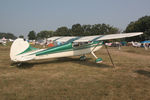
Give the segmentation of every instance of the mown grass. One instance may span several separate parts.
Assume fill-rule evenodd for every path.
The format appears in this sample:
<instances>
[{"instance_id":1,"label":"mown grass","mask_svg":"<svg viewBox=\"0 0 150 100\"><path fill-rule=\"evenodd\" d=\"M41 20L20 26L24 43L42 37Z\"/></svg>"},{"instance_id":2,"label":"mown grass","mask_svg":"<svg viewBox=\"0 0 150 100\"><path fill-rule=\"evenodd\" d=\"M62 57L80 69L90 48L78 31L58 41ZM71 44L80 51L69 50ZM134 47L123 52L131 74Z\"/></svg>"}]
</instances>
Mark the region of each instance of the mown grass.
<instances>
[{"instance_id":1,"label":"mown grass","mask_svg":"<svg viewBox=\"0 0 150 100\"><path fill-rule=\"evenodd\" d=\"M103 58L103 63L99 64L96 64L94 59L92 55L87 55L88 60L84 61L79 61L79 57L72 57L66 58L52 59L36 61L31 61L22 65L22 67L13 67L10 65L11 63L9 56L9 52L10 46L0 46L0 99L3 100L149 100L150 98L150 50L146 51L142 48L122 47L120 51L118 48L109 48L112 57L115 65L115 69L112 65L106 51L103 47L100 51L96 52L96 55Z\"/></svg>"}]
</instances>

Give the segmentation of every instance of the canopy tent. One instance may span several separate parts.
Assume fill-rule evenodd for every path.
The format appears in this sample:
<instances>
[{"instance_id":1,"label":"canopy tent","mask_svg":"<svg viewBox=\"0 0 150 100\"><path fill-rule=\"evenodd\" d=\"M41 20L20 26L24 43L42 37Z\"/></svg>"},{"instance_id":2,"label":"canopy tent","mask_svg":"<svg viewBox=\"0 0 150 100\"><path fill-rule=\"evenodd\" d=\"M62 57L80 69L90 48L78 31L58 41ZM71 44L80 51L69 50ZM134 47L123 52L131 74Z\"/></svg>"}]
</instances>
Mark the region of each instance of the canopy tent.
<instances>
[{"instance_id":1,"label":"canopy tent","mask_svg":"<svg viewBox=\"0 0 150 100\"><path fill-rule=\"evenodd\" d=\"M6 41L7 40L4 36L2 39L2 41Z\"/></svg>"},{"instance_id":2,"label":"canopy tent","mask_svg":"<svg viewBox=\"0 0 150 100\"><path fill-rule=\"evenodd\" d=\"M143 41L140 43L150 43L150 41Z\"/></svg>"}]
</instances>

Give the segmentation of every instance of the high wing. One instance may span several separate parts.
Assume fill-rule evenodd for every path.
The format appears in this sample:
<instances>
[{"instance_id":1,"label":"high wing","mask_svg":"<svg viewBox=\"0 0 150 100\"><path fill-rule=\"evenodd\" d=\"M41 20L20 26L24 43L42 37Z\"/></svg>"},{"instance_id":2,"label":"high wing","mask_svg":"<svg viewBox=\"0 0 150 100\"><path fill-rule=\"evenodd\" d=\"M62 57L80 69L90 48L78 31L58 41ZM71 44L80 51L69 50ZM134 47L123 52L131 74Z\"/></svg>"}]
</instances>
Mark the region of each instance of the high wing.
<instances>
[{"instance_id":1,"label":"high wing","mask_svg":"<svg viewBox=\"0 0 150 100\"><path fill-rule=\"evenodd\" d=\"M143 34L143 32L138 32L136 33L127 33L117 34L105 35L102 37L97 40L104 40L117 39L122 38L131 37Z\"/></svg>"},{"instance_id":2,"label":"high wing","mask_svg":"<svg viewBox=\"0 0 150 100\"><path fill-rule=\"evenodd\" d=\"M143 32L135 32L133 33L123 33L117 34L103 35L88 36L66 36L52 37L47 39L50 40L55 41L66 42L81 42L96 41L104 40L117 39L122 38L131 37L143 34Z\"/></svg>"},{"instance_id":3,"label":"high wing","mask_svg":"<svg viewBox=\"0 0 150 100\"><path fill-rule=\"evenodd\" d=\"M76 36L61 36L57 37L53 37L46 39L49 40L62 42L66 42L71 40L77 38Z\"/></svg>"}]
</instances>

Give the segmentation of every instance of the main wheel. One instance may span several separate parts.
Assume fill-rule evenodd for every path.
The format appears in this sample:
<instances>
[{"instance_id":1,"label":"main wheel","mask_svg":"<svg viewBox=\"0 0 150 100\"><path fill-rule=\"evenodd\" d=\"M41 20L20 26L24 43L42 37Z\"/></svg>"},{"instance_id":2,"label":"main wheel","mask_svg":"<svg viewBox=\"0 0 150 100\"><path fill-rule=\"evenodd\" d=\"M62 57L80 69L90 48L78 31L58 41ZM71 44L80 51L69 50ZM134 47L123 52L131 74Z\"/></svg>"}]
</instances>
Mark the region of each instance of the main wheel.
<instances>
[{"instance_id":1,"label":"main wheel","mask_svg":"<svg viewBox=\"0 0 150 100\"><path fill-rule=\"evenodd\" d=\"M17 67L21 67L22 65L22 63L17 63Z\"/></svg>"},{"instance_id":2,"label":"main wheel","mask_svg":"<svg viewBox=\"0 0 150 100\"><path fill-rule=\"evenodd\" d=\"M82 56L80 56L80 60L83 61L87 60L86 59L86 56L84 55Z\"/></svg>"},{"instance_id":3,"label":"main wheel","mask_svg":"<svg viewBox=\"0 0 150 100\"><path fill-rule=\"evenodd\" d=\"M102 58L97 58L96 61L96 63L102 63Z\"/></svg>"}]
</instances>

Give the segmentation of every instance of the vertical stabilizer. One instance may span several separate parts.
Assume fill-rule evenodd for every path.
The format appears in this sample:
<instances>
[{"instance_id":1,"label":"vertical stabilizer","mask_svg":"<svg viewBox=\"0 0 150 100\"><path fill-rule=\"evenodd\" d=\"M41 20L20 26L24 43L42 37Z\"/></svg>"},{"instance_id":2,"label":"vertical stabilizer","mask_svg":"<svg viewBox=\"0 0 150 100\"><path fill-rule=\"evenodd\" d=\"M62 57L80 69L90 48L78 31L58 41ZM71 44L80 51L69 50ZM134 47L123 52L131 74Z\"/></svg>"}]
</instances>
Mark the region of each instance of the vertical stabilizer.
<instances>
[{"instance_id":1,"label":"vertical stabilizer","mask_svg":"<svg viewBox=\"0 0 150 100\"><path fill-rule=\"evenodd\" d=\"M12 61L18 61L17 56L19 54L23 52L30 46L28 42L26 41L23 40L25 39L19 38L15 40L11 46L10 53L10 57Z\"/></svg>"}]
</instances>

